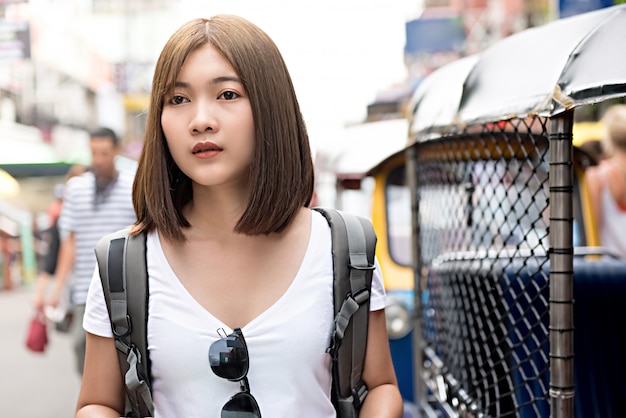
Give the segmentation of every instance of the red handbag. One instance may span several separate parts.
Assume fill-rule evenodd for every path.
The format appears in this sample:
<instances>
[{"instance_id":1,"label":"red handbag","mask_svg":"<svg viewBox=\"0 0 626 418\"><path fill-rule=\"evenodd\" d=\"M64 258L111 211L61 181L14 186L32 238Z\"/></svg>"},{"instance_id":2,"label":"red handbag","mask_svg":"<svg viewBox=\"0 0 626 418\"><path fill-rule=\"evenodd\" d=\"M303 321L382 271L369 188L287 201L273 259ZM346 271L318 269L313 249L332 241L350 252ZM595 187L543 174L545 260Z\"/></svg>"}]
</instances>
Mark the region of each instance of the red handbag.
<instances>
[{"instance_id":1,"label":"red handbag","mask_svg":"<svg viewBox=\"0 0 626 418\"><path fill-rule=\"evenodd\" d=\"M42 312L37 312L30 322L27 335L26 344L27 348L34 352L44 352L48 341L47 328L46 319Z\"/></svg>"}]
</instances>

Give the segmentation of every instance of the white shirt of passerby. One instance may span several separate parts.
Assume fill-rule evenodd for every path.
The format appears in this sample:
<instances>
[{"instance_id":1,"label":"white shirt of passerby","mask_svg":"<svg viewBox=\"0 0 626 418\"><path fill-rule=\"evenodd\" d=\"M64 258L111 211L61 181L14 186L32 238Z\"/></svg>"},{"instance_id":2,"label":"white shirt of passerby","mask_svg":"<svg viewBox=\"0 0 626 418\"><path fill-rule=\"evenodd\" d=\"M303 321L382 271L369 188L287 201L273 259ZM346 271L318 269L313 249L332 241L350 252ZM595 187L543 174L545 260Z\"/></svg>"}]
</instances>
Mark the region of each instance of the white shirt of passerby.
<instances>
[{"instance_id":1,"label":"white shirt of passerby","mask_svg":"<svg viewBox=\"0 0 626 418\"><path fill-rule=\"evenodd\" d=\"M124 172L120 172L115 181L106 192L106 196L96 200L96 181L93 172L88 172L78 176L74 177L67 181L64 193L64 199L59 221L59 227L62 238L66 238L71 231L75 235L75 256L72 277L70 282L71 294L71 300L73 304L81 305L85 303L89 286L96 263L94 248L101 237L131 225L136 221L132 200L132 192L133 176Z\"/></svg>"}]
</instances>

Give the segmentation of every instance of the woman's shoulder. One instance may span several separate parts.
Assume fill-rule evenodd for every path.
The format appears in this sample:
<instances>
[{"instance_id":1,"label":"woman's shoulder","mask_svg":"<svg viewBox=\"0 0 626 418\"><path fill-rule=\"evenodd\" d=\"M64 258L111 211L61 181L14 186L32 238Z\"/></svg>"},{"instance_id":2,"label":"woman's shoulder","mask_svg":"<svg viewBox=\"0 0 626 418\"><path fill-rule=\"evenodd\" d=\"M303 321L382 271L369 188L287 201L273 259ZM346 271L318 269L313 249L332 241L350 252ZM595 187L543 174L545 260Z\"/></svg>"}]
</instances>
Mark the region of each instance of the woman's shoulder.
<instances>
[{"instance_id":1,"label":"woman's shoulder","mask_svg":"<svg viewBox=\"0 0 626 418\"><path fill-rule=\"evenodd\" d=\"M317 232L318 236L326 232L330 235L330 230L331 226L324 214L317 210L307 208L310 214L309 216L311 228L312 233Z\"/></svg>"}]
</instances>

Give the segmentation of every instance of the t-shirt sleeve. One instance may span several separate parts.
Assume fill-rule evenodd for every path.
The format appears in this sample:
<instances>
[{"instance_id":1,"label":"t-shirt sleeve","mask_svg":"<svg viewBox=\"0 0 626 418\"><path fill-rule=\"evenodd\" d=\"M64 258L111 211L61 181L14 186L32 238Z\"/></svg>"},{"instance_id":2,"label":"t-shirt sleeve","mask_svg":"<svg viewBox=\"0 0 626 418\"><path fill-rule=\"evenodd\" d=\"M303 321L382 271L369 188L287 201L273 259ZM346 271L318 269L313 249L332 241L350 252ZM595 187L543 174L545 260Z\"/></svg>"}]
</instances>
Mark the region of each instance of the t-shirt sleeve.
<instances>
[{"instance_id":1,"label":"t-shirt sleeve","mask_svg":"<svg viewBox=\"0 0 626 418\"><path fill-rule=\"evenodd\" d=\"M104 296L98 268L96 266L89 288L83 321L83 328L89 333L103 337L113 338L113 334Z\"/></svg>"},{"instance_id":2,"label":"t-shirt sleeve","mask_svg":"<svg viewBox=\"0 0 626 418\"><path fill-rule=\"evenodd\" d=\"M384 309L386 304L386 296L384 287L384 283L381 270L379 265L377 259L375 259L375 269L373 273L372 280L370 303L370 311L374 311Z\"/></svg>"}]
</instances>

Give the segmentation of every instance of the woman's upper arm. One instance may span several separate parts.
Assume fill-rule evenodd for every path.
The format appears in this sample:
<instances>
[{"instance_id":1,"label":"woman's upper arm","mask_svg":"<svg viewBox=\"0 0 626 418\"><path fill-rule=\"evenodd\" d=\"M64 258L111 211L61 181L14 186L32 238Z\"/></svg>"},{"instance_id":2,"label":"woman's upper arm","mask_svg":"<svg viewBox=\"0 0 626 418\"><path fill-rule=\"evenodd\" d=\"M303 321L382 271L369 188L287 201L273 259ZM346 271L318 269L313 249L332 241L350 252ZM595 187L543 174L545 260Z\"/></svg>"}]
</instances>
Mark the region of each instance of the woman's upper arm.
<instances>
[{"instance_id":1,"label":"woman's upper arm","mask_svg":"<svg viewBox=\"0 0 626 418\"><path fill-rule=\"evenodd\" d=\"M402 399L397 385L397 381L391 356L386 328L385 311L381 309L370 312L369 317L367 347L363 375L363 379L369 391L361 412L362 417L372 416L383 417L397 417L402 415Z\"/></svg>"},{"instance_id":2,"label":"woman's upper arm","mask_svg":"<svg viewBox=\"0 0 626 418\"><path fill-rule=\"evenodd\" d=\"M125 390L121 371L119 367L117 351L115 347L113 338L101 337L87 332L85 364L81 387L77 404L77 417L82 409L101 406L104 411L107 407L116 414L111 416L123 416L125 405Z\"/></svg>"},{"instance_id":3,"label":"woman's upper arm","mask_svg":"<svg viewBox=\"0 0 626 418\"><path fill-rule=\"evenodd\" d=\"M371 311L369 317L367 346L366 355L363 373L363 378L369 389L381 384L391 383L397 384L389 347L389 342L386 329L385 310L381 310Z\"/></svg>"}]
</instances>

